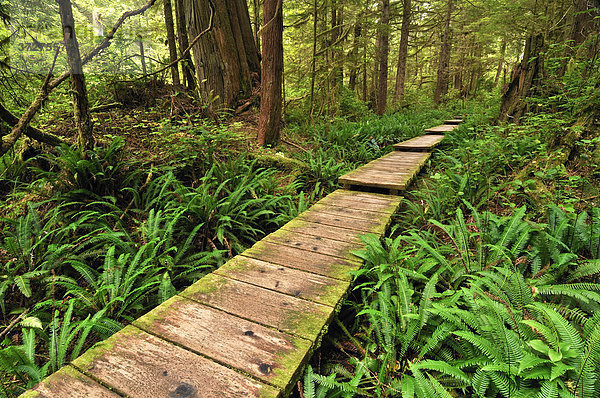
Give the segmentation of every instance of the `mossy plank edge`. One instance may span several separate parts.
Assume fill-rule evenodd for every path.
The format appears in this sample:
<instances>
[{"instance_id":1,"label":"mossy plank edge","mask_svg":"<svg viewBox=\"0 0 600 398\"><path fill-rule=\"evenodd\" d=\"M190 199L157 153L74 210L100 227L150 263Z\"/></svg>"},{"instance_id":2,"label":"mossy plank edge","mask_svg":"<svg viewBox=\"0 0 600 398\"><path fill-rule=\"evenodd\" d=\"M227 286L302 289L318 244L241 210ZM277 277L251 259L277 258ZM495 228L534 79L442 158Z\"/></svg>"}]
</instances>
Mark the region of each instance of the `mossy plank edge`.
<instances>
[{"instance_id":1,"label":"mossy plank edge","mask_svg":"<svg viewBox=\"0 0 600 398\"><path fill-rule=\"evenodd\" d=\"M136 398L173 396L177 392L182 390L192 394L201 392L203 397L238 397L243 394L254 397L280 397L281 390L256 380L207 358L185 349L130 325L103 342L96 345L83 355L72 362L72 365L87 375L109 386L121 395Z\"/></svg>"},{"instance_id":2,"label":"mossy plank edge","mask_svg":"<svg viewBox=\"0 0 600 398\"><path fill-rule=\"evenodd\" d=\"M312 345L311 341L275 330L210 307L205 306L195 301L176 295L165 306L161 306L145 316L135 321L134 325L143 330L172 342L194 352L201 354L227 366L234 368L285 390L291 380L299 363L303 362Z\"/></svg>"},{"instance_id":3,"label":"mossy plank edge","mask_svg":"<svg viewBox=\"0 0 600 398\"><path fill-rule=\"evenodd\" d=\"M212 307L217 308L233 315L313 341L319 334L324 325L323 320L330 318L333 311L332 307L319 304L313 302L224 277L216 274L210 274L204 277L210 285L219 284L220 288L216 291L208 292L200 285L195 284L181 293L182 296Z\"/></svg>"},{"instance_id":4,"label":"mossy plank edge","mask_svg":"<svg viewBox=\"0 0 600 398\"><path fill-rule=\"evenodd\" d=\"M56 372L46 378L32 389L21 394L19 398L31 398L35 397L44 398L118 398L120 396L106 388L69 365L63 367Z\"/></svg>"},{"instance_id":5,"label":"mossy plank edge","mask_svg":"<svg viewBox=\"0 0 600 398\"><path fill-rule=\"evenodd\" d=\"M243 256L236 256L214 272L217 274L265 288L333 307L337 305L341 296L349 289L350 282L324 276Z\"/></svg>"}]
</instances>

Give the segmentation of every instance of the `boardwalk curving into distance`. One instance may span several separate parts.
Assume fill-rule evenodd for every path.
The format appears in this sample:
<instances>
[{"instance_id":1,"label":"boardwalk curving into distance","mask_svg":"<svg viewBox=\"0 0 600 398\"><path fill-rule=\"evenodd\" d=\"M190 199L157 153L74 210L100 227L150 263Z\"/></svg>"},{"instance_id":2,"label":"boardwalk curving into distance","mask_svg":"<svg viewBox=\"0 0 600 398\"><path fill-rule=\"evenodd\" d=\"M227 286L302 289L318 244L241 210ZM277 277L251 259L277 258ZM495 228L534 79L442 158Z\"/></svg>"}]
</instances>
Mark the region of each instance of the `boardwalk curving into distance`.
<instances>
[{"instance_id":1,"label":"boardwalk curving into distance","mask_svg":"<svg viewBox=\"0 0 600 398\"><path fill-rule=\"evenodd\" d=\"M351 252L363 247L360 236L369 233L382 236L400 202L399 196L340 189L325 197L299 216L177 295L157 307L105 341L98 344L27 392L22 397L82 398L121 397L283 397L289 394L345 297L351 285L351 272L359 269L363 263ZM392 194L404 189L431 156L428 152L442 141L443 136L423 136L398 144L395 151L340 178L342 185L389 189Z\"/></svg>"}]
</instances>

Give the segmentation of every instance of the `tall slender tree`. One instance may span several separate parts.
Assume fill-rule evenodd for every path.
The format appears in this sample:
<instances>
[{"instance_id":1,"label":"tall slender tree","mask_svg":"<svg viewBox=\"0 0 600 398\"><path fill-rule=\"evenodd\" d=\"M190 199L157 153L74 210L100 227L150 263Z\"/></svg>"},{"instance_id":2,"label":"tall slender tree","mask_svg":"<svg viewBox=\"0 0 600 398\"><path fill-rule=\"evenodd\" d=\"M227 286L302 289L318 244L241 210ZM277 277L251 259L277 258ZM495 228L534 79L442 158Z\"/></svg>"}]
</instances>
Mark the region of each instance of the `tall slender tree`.
<instances>
[{"instance_id":1,"label":"tall slender tree","mask_svg":"<svg viewBox=\"0 0 600 398\"><path fill-rule=\"evenodd\" d=\"M175 0L175 12L177 24L177 35L179 43L180 55L189 47L188 33L188 29L186 21L186 17L185 8L183 2L185 0ZM191 54L187 53L182 61L182 70L186 85L191 90L195 90L196 86L194 75L194 65L192 61Z\"/></svg>"},{"instance_id":2,"label":"tall slender tree","mask_svg":"<svg viewBox=\"0 0 600 398\"><path fill-rule=\"evenodd\" d=\"M381 10L379 42L378 82L378 86L376 104L376 113L379 115L384 115L387 105L388 75L389 43L390 25L390 4L389 0L381 0Z\"/></svg>"},{"instance_id":3,"label":"tall slender tree","mask_svg":"<svg viewBox=\"0 0 600 398\"><path fill-rule=\"evenodd\" d=\"M273 145L279 140L281 128L282 102L283 62L283 23L282 0L265 0L263 6L262 47L262 71L261 94L261 107L259 120L258 141L260 145Z\"/></svg>"},{"instance_id":4,"label":"tall slender tree","mask_svg":"<svg viewBox=\"0 0 600 398\"><path fill-rule=\"evenodd\" d=\"M89 105L85 77L77 39L75 32L75 25L71 2L70 0L57 0L59 6L59 10L63 31L63 38L67 55L67 62L69 67L71 87L73 92L74 112L75 121L77 129L77 138L78 144L81 149L88 149L92 144L92 124L89 113Z\"/></svg>"},{"instance_id":5,"label":"tall slender tree","mask_svg":"<svg viewBox=\"0 0 600 398\"><path fill-rule=\"evenodd\" d=\"M167 34L167 42L169 50L169 56L170 62L174 61L178 58L177 53L176 43L175 36L175 31L173 17L173 10L171 0L164 0L164 15L165 23ZM180 85L180 79L178 65L174 64L171 68L172 78L174 85Z\"/></svg>"},{"instance_id":6,"label":"tall slender tree","mask_svg":"<svg viewBox=\"0 0 600 398\"><path fill-rule=\"evenodd\" d=\"M394 94L394 101L404 100L405 89L406 69L408 54L408 46L409 42L410 26L412 15L412 4L411 0L403 0L403 10L401 27L399 48L397 68L396 82Z\"/></svg>"},{"instance_id":7,"label":"tall slender tree","mask_svg":"<svg viewBox=\"0 0 600 398\"><path fill-rule=\"evenodd\" d=\"M441 101L448 91L449 83L449 68L451 48L451 32L450 28L453 10L454 10L454 0L448 0L445 17L438 62L437 79L434 95L434 105L438 106Z\"/></svg>"}]
</instances>

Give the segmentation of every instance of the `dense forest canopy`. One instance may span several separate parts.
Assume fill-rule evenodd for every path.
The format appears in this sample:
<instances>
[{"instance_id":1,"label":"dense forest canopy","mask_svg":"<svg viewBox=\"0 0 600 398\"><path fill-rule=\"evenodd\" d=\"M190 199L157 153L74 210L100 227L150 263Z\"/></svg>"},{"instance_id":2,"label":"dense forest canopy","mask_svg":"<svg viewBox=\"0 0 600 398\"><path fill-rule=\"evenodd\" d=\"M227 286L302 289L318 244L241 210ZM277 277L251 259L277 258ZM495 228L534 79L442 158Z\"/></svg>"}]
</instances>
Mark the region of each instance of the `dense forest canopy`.
<instances>
[{"instance_id":1,"label":"dense forest canopy","mask_svg":"<svg viewBox=\"0 0 600 398\"><path fill-rule=\"evenodd\" d=\"M458 115L466 120L433 155L427 177L404 196L402 208L385 239L365 238L365 250L357 254L367 265L354 276L356 287L325 338L321 360L309 364L295 394L300 397L349 396L456 397L600 397L600 192L600 0L116 0L0 0L0 227L0 396L15 397L54 371L303 212L311 204L338 188L337 177L390 151L393 143L420 135L425 128Z\"/></svg>"}]
</instances>

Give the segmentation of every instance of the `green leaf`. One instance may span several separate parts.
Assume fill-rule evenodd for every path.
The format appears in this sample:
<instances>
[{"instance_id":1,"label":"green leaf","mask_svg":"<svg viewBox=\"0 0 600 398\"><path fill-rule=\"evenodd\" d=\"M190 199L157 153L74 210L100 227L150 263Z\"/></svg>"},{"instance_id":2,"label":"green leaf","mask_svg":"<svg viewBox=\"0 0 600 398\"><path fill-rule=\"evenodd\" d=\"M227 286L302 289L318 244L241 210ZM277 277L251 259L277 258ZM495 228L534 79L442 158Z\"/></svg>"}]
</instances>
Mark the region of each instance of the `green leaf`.
<instances>
[{"instance_id":1,"label":"green leaf","mask_svg":"<svg viewBox=\"0 0 600 398\"><path fill-rule=\"evenodd\" d=\"M552 362L556 362L560 361L563 357L561 353L552 349L549 349L548 351L548 355L550 359Z\"/></svg>"},{"instance_id":2,"label":"green leaf","mask_svg":"<svg viewBox=\"0 0 600 398\"><path fill-rule=\"evenodd\" d=\"M548 351L550 350L549 346L545 344L542 340L536 339L532 340L527 343L530 347L537 351L542 353L548 355Z\"/></svg>"}]
</instances>

